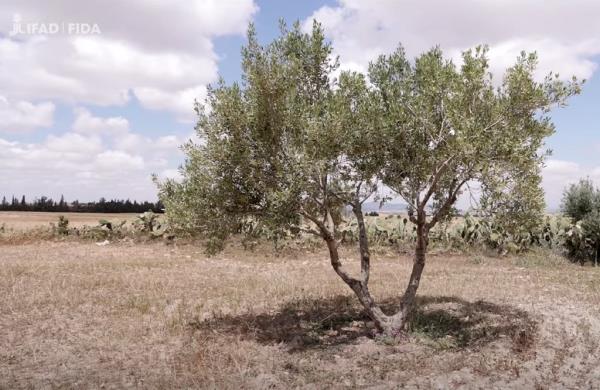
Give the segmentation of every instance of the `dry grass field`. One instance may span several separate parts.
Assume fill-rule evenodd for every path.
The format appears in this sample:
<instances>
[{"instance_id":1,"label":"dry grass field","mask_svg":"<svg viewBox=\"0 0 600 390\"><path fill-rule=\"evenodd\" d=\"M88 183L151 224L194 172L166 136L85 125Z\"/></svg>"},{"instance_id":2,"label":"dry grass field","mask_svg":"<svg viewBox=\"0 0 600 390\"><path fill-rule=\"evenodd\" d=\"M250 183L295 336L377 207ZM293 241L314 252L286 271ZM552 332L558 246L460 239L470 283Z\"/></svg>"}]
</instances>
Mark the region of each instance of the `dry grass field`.
<instances>
[{"instance_id":1,"label":"dry grass field","mask_svg":"<svg viewBox=\"0 0 600 390\"><path fill-rule=\"evenodd\" d=\"M70 226L75 227L80 227L84 225L93 225L97 224L99 220L103 219L115 222L125 220L129 221L134 219L139 214L131 213L80 213L68 212L64 213L54 212L24 212L0 211L0 225L5 225L7 229L20 230L24 230L42 226L47 226L51 223L56 223L60 215L65 216L69 221Z\"/></svg>"},{"instance_id":2,"label":"dry grass field","mask_svg":"<svg viewBox=\"0 0 600 390\"><path fill-rule=\"evenodd\" d=\"M326 251L274 253L270 248L245 253L235 245L216 257L207 258L199 247L122 243L99 246L88 242L47 242L0 246L0 388L298 388L515 388L600 388L600 271L573 265L549 253L539 252L516 258L433 254L427 266L419 295L421 305L409 337L400 343L374 337L371 325L365 319L350 292L329 267ZM410 271L411 256L375 252L372 292L390 307L396 303ZM355 252L345 251L346 260L355 264Z\"/></svg>"}]
</instances>

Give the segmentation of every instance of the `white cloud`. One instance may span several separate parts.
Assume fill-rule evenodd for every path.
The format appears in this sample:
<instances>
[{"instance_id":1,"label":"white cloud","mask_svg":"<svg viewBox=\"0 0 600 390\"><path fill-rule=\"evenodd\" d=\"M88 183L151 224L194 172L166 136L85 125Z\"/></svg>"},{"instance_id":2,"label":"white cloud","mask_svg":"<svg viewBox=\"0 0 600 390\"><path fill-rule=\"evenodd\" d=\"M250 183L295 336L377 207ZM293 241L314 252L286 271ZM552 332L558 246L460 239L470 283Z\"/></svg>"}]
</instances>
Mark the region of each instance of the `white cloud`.
<instances>
[{"instance_id":1,"label":"white cloud","mask_svg":"<svg viewBox=\"0 0 600 390\"><path fill-rule=\"evenodd\" d=\"M71 133L66 133L61 136L49 135L45 143L45 147L50 151L61 153L75 153L78 155L86 156L90 154L96 153L102 150L102 141L97 137L86 137L79 134Z\"/></svg>"},{"instance_id":2,"label":"white cloud","mask_svg":"<svg viewBox=\"0 0 600 390\"><path fill-rule=\"evenodd\" d=\"M67 0L57 0L50 3L33 0L5 0L0 5L0 13L6 16L6 25L0 27L10 31L13 13L19 13L24 21L97 23L102 35L110 39L130 42L146 51L175 51L182 52L205 51L210 44L208 39L218 36L243 33L246 29L249 17L257 11L257 6L249 0L132 0L125 2L118 0L105 0L101 2L86 2Z\"/></svg>"},{"instance_id":3,"label":"white cloud","mask_svg":"<svg viewBox=\"0 0 600 390\"><path fill-rule=\"evenodd\" d=\"M6 195L20 195L35 196L46 195L56 198L63 194L70 199L90 200L99 198L99 196L142 199L155 199L156 190L150 179L150 161L143 156L115 150L104 150L104 146L98 138L72 133L67 133L61 136L52 136L37 144L27 144L16 142L9 142L0 139L0 174L3 178L3 187Z\"/></svg>"},{"instance_id":4,"label":"white cloud","mask_svg":"<svg viewBox=\"0 0 600 390\"><path fill-rule=\"evenodd\" d=\"M525 2L514 0L485 1L469 0L454 2L443 0L413 0L409 1L381 0L364 1L356 0L340 0L336 6L320 7L303 25L308 29L315 18L324 24L326 33L333 41L336 54L340 55L343 67L353 64L354 69L358 65L365 69L369 61L375 59L378 55L392 51L399 43L403 44L409 56L414 56L438 44L448 53L455 54L479 44L489 44L492 69L496 71L504 69L512 63L521 50L539 50L541 74L551 70L556 71L566 76L590 77L596 66L591 57L600 54L600 24L596 22L600 11L600 2L593 0L577 0L567 3L560 0L533 0Z\"/></svg>"},{"instance_id":5,"label":"white cloud","mask_svg":"<svg viewBox=\"0 0 600 390\"><path fill-rule=\"evenodd\" d=\"M63 169L76 170L82 169L89 164L90 156L102 152L102 142L97 138L84 136L72 133L67 133L61 136L49 135L45 141L38 144L27 144L16 142L6 142L0 143L0 168L4 180L9 188L12 179L16 177L20 179L28 179L33 182L31 174L35 174L36 179L43 179L37 176L40 172L47 172L50 178L53 174L69 176Z\"/></svg>"},{"instance_id":6,"label":"white cloud","mask_svg":"<svg viewBox=\"0 0 600 390\"><path fill-rule=\"evenodd\" d=\"M25 101L10 101L5 97L0 95L0 131L16 131L29 130L41 127L48 127L52 125L55 108L54 104L50 102L43 102L36 104Z\"/></svg>"},{"instance_id":7,"label":"white cloud","mask_svg":"<svg viewBox=\"0 0 600 390\"><path fill-rule=\"evenodd\" d=\"M146 154L152 155L158 158L162 157L166 154L179 154L179 148L185 141L184 137L179 137L175 135L170 135L160 136L154 139L142 136L141 134L129 132L112 138L113 148L116 150L120 150L132 153L140 152Z\"/></svg>"},{"instance_id":8,"label":"white cloud","mask_svg":"<svg viewBox=\"0 0 600 390\"><path fill-rule=\"evenodd\" d=\"M579 164L571 161L557 160L550 159L546 163L544 170L545 175L550 178L555 178L563 179L571 177L575 174L579 173L581 169Z\"/></svg>"},{"instance_id":9,"label":"white cloud","mask_svg":"<svg viewBox=\"0 0 600 390\"><path fill-rule=\"evenodd\" d=\"M139 199L155 199L156 189L151 181L150 174L156 171L162 177L172 177L182 157L178 147L184 142L184 138L171 134L158 136L154 138L141 135L130 130L128 121L120 117L97 117L84 108L77 108L71 131L59 135L51 134L39 143L27 143L0 138L0 175L3 179L3 189L12 192L6 195L46 195L57 197L63 194L71 199L78 198L84 200L96 199L100 196Z\"/></svg>"},{"instance_id":10,"label":"white cloud","mask_svg":"<svg viewBox=\"0 0 600 390\"><path fill-rule=\"evenodd\" d=\"M144 159L138 155L131 155L123 151L107 150L97 155L94 164L97 169L101 171L118 172L136 170L140 170L144 168Z\"/></svg>"},{"instance_id":11,"label":"white cloud","mask_svg":"<svg viewBox=\"0 0 600 390\"><path fill-rule=\"evenodd\" d=\"M212 41L219 36L243 34L257 7L252 0L146 0L87 2L58 0L51 3L32 0L8 0L0 2L0 100L0 131L11 130L11 139L0 138L0 169L3 191L32 195L46 194L55 197L63 193L70 198L93 199L103 196L110 196L153 199L157 191L150 180L150 173L155 172L171 174L182 159L178 146L185 141L185 137L169 133L168 128L153 137L131 127L126 107L117 115L102 117L94 114L90 106L125 106L135 98L143 108L171 112L177 120L193 122L195 115L193 109L194 99L204 100L207 84L217 80L217 58ZM101 35L73 35L63 34L40 36L21 35L9 36L15 13L21 14L23 22L65 23L93 23L99 26ZM52 126L55 106L70 105L74 108L74 121L68 128L51 128L50 133L44 140L34 143L25 142L13 132Z\"/></svg>"},{"instance_id":12,"label":"white cloud","mask_svg":"<svg viewBox=\"0 0 600 390\"><path fill-rule=\"evenodd\" d=\"M0 3L0 20L6 21L0 28L0 90L10 98L22 100L49 100L78 104L125 105L135 95L144 107L172 111L182 120L190 121L194 118L193 103L195 98L202 99L205 95L205 85L217 79L217 57L213 50L212 38L229 34L242 34L257 8L252 0L134 1L123 2L115 0L99 2L83 2L61 1L49 3L30 0L11 0ZM12 18L15 13L22 15L23 21L96 23L101 31L101 35L75 35L61 34L42 36L18 35L10 38L8 33L12 26Z\"/></svg>"},{"instance_id":13,"label":"white cloud","mask_svg":"<svg viewBox=\"0 0 600 390\"><path fill-rule=\"evenodd\" d=\"M181 180L182 176L179 170L177 169L166 169L160 173L159 177L163 179L170 179Z\"/></svg>"},{"instance_id":14,"label":"white cloud","mask_svg":"<svg viewBox=\"0 0 600 390\"><path fill-rule=\"evenodd\" d=\"M196 115L194 109L194 101L203 102L206 97L207 93L206 87L202 85L184 89L173 92L166 91L155 88L144 87L135 89L134 92L138 99L145 107L158 110L163 109L167 109L176 113L178 119L185 122L192 122Z\"/></svg>"},{"instance_id":15,"label":"white cloud","mask_svg":"<svg viewBox=\"0 0 600 390\"><path fill-rule=\"evenodd\" d=\"M167 136L163 136L158 138L154 143L155 148L163 150L174 150L181 146L183 142L179 138L174 135L169 135Z\"/></svg>"},{"instance_id":16,"label":"white cloud","mask_svg":"<svg viewBox=\"0 0 600 390\"><path fill-rule=\"evenodd\" d=\"M122 117L116 117L102 118L93 116L86 108L77 108L75 111L75 119L72 127L73 131L86 134L94 134L99 135L103 134L114 135L121 135L129 131L129 124L128 120Z\"/></svg>"},{"instance_id":17,"label":"white cloud","mask_svg":"<svg viewBox=\"0 0 600 390\"><path fill-rule=\"evenodd\" d=\"M153 138L131 131L129 121L122 117L101 117L93 115L89 110L79 107L74 110L75 116L72 128L73 133L67 133L61 138L75 143L85 135L90 139L99 141L106 147L110 148L107 152L113 153L102 157L109 157L114 161L120 161L124 153L129 155L144 156L146 167L163 167L168 165L168 157L181 157L179 149L186 139L173 134L161 135ZM135 160L135 166L139 164L139 160ZM128 163L134 160L129 159L124 163ZM54 140L51 135L48 140Z\"/></svg>"},{"instance_id":18,"label":"white cloud","mask_svg":"<svg viewBox=\"0 0 600 390\"><path fill-rule=\"evenodd\" d=\"M547 204L550 209L556 209L559 207L564 189L583 178L589 178L600 186L600 167L585 167L575 162L571 161L549 159L542 171L542 175L543 179L542 186L545 192L545 196Z\"/></svg>"}]
</instances>

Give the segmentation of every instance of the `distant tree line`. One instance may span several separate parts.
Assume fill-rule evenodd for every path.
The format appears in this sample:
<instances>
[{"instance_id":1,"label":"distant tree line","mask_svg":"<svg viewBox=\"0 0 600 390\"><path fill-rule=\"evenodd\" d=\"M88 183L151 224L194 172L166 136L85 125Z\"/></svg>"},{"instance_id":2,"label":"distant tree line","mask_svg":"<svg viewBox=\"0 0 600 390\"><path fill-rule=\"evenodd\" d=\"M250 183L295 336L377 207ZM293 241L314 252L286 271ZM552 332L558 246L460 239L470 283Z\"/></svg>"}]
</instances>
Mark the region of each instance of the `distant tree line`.
<instances>
[{"instance_id":1,"label":"distant tree line","mask_svg":"<svg viewBox=\"0 0 600 390\"><path fill-rule=\"evenodd\" d=\"M79 212L102 213L142 213L150 210L156 213L162 213L164 208L163 204L159 200L155 203L146 201L142 202L115 199L110 200L101 197L98 201L86 202L80 202L76 200L71 202L66 202L63 195L60 200L56 201L44 195L29 202L24 195L19 199L13 195L10 200L3 196L0 205L0 211L32 211L55 212Z\"/></svg>"}]
</instances>

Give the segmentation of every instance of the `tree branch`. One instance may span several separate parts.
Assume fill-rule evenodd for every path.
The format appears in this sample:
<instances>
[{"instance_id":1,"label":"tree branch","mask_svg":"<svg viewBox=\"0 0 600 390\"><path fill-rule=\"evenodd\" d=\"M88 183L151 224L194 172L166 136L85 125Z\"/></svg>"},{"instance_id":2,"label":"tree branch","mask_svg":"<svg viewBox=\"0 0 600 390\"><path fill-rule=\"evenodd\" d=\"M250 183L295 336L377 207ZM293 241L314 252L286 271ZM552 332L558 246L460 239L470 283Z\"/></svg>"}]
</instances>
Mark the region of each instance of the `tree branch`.
<instances>
[{"instance_id":1,"label":"tree branch","mask_svg":"<svg viewBox=\"0 0 600 390\"><path fill-rule=\"evenodd\" d=\"M353 207L353 211L356 217L359 231L359 247L360 251L361 273L361 277L362 283L366 286L368 283L370 272L370 256L367 233L361 205L362 205L357 197L355 207Z\"/></svg>"},{"instance_id":2,"label":"tree branch","mask_svg":"<svg viewBox=\"0 0 600 390\"><path fill-rule=\"evenodd\" d=\"M428 231L435 226L441 217L445 216L457 199L458 193L463 185L471 178L467 177L458 184L454 190L450 190L448 196L446 200L440 209L439 209L428 223L426 223L426 228Z\"/></svg>"},{"instance_id":3,"label":"tree branch","mask_svg":"<svg viewBox=\"0 0 600 390\"><path fill-rule=\"evenodd\" d=\"M300 214L315 224L319 230L319 234L323 239L327 239L329 237L333 239L334 238L331 232L322 221L315 217L310 214L303 209L301 209Z\"/></svg>"},{"instance_id":4,"label":"tree branch","mask_svg":"<svg viewBox=\"0 0 600 390\"><path fill-rule=\"evenodd\" d=\"M430 183L429 189L425 195L419 207L424 207L432 196L436 189L437 183L447 167L451 160L455 158L455 155L452 155L441 164L437 169L435 173L431 176L430 180L431 184Z\"/></svg>"},{"instance_id":5,"label":"tree branch","mask_svg":"<svg viewBox=\"0 0 600 390\"><path fill-rule=\"evenodd\" d=\"M314 235L318 237L322 237L320 233L317 230L309 228L305 228L299 227L300 231L306 233Z\"/></svg>"}]
</instances>

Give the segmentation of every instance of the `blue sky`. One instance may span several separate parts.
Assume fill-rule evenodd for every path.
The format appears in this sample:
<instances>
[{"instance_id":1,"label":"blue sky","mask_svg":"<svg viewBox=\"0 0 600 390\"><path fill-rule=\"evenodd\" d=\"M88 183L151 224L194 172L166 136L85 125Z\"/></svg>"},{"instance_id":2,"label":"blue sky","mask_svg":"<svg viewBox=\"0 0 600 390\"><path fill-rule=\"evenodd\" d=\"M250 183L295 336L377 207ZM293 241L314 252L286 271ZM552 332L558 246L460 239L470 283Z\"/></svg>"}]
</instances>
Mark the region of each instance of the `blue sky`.
<instances>
[{"instance_id":1,"label":"blue sky","mask_svg":"<svg viewBox=\"0 0 600 390\"><path fill-rule=\"evenodd\" d=\"M585 82L582 94L573 98L567 108L555 110L552 116L557 130L555 134L548 141L548 145L554 152L552 157L563 160L575 161L596 166L600 165L600 119L599 115L600 103L600 77L596 71L593 76ZM600 57L594 57L595 62L600 63Z\"/></svg>"},{"instance_id":2,"label":"blue sky","mask_svg":"<svg viewBox=\"0 0 600 390\"><path fill-rule=\"evenodd\" d=\"M322 22L344 69L364 71L370 60L402 43L412 57L438 43L450 57L458 59L461 51L480 43L489 43L493 74L499 76L521 50L537 50L540 57L540 75L551 70L588 79L582 95L574 98L568 107L552 113L558 131L547 142L554 152L544 171L544 187L549 208L557 208L563 187L585 175L600 180L600 123L597 112L600 101L600 77L597 70L600 59L600 3L593 0L578 0L568 3L557 0L442 1L342 0L337 1L215 0L147 2L136 0L124 3L113 0L87 3L65 0L50 4L28 0L11 0L0 3L0 176L0 195L50 196L84 200L107 198L155 199L155 189L149 178L151 173L174 178L183 156L176 147L194 135L193 99L203 99L206 86L222 76L228 83L240 79L240 50L248 21L255 24L260 40L266 42L277 36L280 17L291 23L296 20L308 26L313 17ZM39 33L40 28L67 23L97 28L95 33Z\"/></svg>"}]
</instances>

